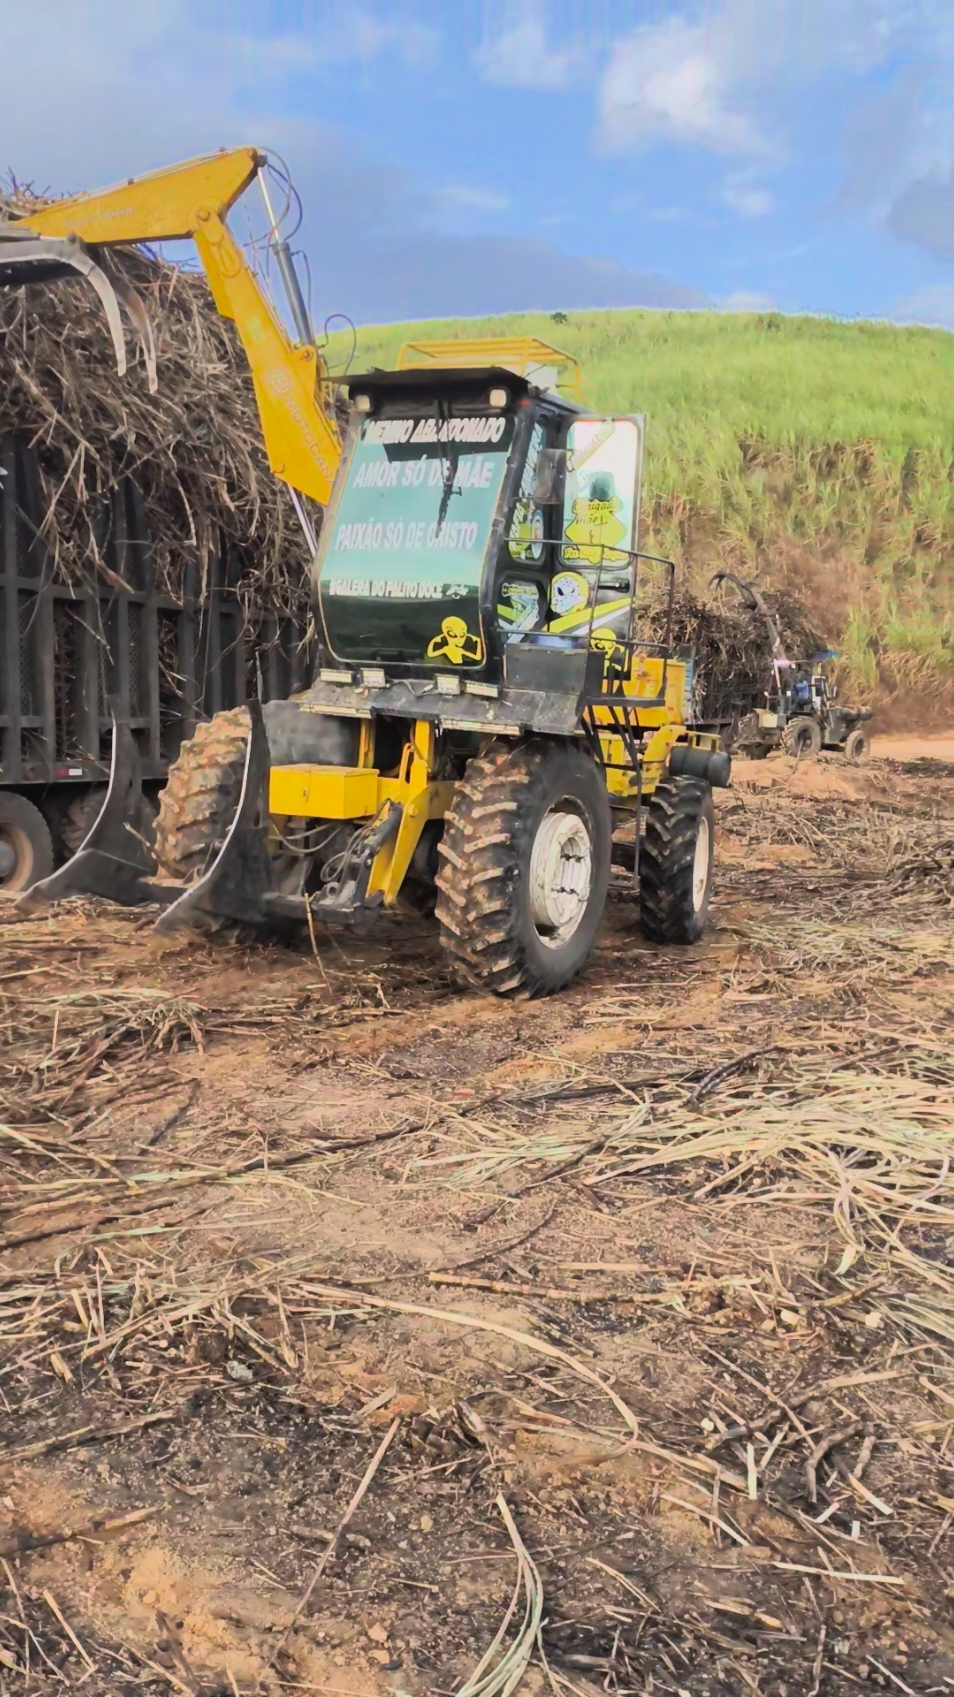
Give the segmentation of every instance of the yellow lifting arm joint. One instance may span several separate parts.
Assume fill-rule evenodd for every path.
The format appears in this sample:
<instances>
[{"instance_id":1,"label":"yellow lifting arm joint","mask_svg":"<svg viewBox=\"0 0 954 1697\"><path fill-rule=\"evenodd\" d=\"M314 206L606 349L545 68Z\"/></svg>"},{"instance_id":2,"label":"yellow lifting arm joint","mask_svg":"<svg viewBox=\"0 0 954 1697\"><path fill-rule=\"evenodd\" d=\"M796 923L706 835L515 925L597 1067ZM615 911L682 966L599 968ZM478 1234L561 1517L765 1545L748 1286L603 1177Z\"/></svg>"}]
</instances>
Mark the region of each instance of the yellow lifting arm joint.
<instances>
[{"instance_id":1,"label":"yellow lifting arm joint","mask_svg":"<svg viewBox=\"0 0 954 1697\"><path fill-rule=\"evenodd\" d=\"M337 428L324 403L322 388L329 380L315 347L294 345L224 220L230 208L268 163L266 154L248 146L196 159L93 193L83 193L33 211L21 223L36 235L59 238L73 236L96 247L191 238L195 243L219 314L234 321L251 369L270 470L292 487L322 505L328 502L342 449Z\"/></svg>"}]
</instances>

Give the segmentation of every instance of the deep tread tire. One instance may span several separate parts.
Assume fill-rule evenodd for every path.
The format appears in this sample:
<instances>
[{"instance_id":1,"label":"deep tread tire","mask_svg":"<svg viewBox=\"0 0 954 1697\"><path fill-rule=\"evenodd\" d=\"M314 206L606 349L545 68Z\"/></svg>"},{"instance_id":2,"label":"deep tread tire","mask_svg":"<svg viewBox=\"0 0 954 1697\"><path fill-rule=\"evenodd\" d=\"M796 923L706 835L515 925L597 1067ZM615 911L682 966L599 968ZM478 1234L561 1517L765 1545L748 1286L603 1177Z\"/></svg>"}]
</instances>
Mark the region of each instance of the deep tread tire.
<instances>
[{"instance_id":1,"label":"deep tread tire","mask_svg":"<svg viewBox=\"0 0 954 1697\"><path fill-rule=\"evenodd\" d=\"M640 847L640 892L642 933L650 940L661 944L688 944L699 940L705 929L711 896L715 819L711 788L704 780L683 776L659 781L647 807L645 835ZM694 901L693 882L696 848L703 820L708 828L708 871L704 897L698 904Z\"/></svg>"},{"instance_id":2,"label":"deep tread tire","mask_svg":"<svg viewBox=\"0 0 954 1697\"><path fill-rule=\"evenodd\" d=\"M816 759L822 748L822 731L816 720L805 715L798 715L787 723L782 734L782 741L785 752L797 759Z\"/></svg>"},{"instance_id":3,"label":"deep tread tire","mask_svg":"<svg viewBox=\"0 0 954 1697\"><path fill-rule=\"evenodd\" d=\"M866 727L856 727L847 737L844 747L845 760L854 765L860 764L869 758L871 744L870 733Z\"/></svg>"},{"instance_id":4,"label":"deep tread tire","mask_svg":"<svg viewBox=\"0 0 954 1697\"><path fill-rule=\"evenodd\" d=\"M36 882L49 876L54 868L53 843L48 825L41 811L25 797L14 791L0 789L0 840L5 850L3 861L5 865L12 853L13 865L4 873L0 868L0 891L7 895L20 894Z\"/></svg>"},{"instance_id":5,"label":"deep tread tire","mask_svg":"<svg viewBox=\"0 0 954 1697\"><path fill-rule=\"evenodd\" d=\"M211 864L235 816L241 792L250 728L249 711L243 707L220 712L207 722L198 725L192 738L183 744L160 797L156 836L156 854L162 876L187 884L197 881Z\"/></svg>"},{"instance_id":6,"label":"deep tread tire","mask_svg":"<svg viewBox=\"0 0 954 1697\"><path fill-rule=\"evenodd\" d=\"M610 811L604 781L593 759L575 747L541 741L516 746L502 742L469 763L456 791L440 845L437 913L442 943L464 980L503 997L550 995L566 986L581 969L595 945L608 889L612 832ZM563 798L571 799L587 825L592 860L589 896L577 927L562 946L550 947L540 936L533 920L529 884L531 856L539 825L550 809Z\"/></svg>"}]
</instances>

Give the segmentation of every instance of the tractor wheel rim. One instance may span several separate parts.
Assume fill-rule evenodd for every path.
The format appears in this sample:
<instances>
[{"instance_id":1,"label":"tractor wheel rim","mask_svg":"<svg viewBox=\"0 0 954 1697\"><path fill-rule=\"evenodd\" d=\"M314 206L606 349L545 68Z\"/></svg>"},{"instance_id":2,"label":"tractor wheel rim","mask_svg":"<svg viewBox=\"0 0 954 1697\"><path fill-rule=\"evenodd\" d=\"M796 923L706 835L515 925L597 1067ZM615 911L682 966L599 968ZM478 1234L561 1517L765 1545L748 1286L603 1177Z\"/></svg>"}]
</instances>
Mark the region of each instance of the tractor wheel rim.
<instances>
[{"instance_id":1,"label":"tractor wheel rim","mask_svg":"<svg viewBox=\"0 0 954 1697\"><path fill-rule=\"evenodd\" d=\"M588 904L592 883L592 844L585 820L578 814L565 811L559 802L544 817L537 831L531 853L529 879L532 916L537 933L543 945L556 949L567 943L580 925Z\"/></svg>"},{"instance_id":2,"label":"tractor wheel rim","mask_svg":"<svg viewBox=\"0 0 954 1697\"><path fill-rule=\"evenodd\" d=\"M26 887L32 880L34 857L31 843L25 832L12 825L2 825L0 829L0 888L7 887L17 892Z\"/></svg>"},{"instance_id":3,"label":"tractor wheel rim","mask_svg":"<svg viewBox=\"0 0 954 1697\"><path fill-rule=\"evenodd\" d=\"M698 913L703 905L706 895L709 881L710 831L708 819L700 818L694 853L692 879L692 890L693 910Z\"/></svg>"}]
</instances>

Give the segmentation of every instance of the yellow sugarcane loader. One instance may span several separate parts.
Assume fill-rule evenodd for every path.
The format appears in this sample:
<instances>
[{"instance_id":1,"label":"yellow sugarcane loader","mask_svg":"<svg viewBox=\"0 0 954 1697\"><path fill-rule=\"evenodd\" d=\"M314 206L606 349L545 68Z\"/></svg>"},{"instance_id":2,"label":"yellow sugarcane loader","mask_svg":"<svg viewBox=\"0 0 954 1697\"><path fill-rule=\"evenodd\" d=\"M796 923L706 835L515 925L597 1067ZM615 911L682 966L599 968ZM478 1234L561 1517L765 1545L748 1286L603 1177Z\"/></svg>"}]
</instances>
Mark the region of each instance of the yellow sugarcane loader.
<instances>
[{"instance_id":1,"label":"yellow sugarcane loader","mask_svg":"<svg viewBox=\"0 0 954 1697\"><path fill-rule=\"evenodd\" d=\"M442 942L465 977L501 995L555 992L580 970L594 946L607 893L615 827L634 826L630 852L646 935L658 943L692 943L703 933L710 901L714 837L711 786L729 782L729 761L713 729L692 723L692 655L668 641L644 641L640 623L660 596L671 613L675 567L638 550L644 419L595 416L580 403L580 372L570 356L533 338L408 344L394 369L349 377L350 423L340 445L327 387L292 274L285 279L300 338L293 346L224 222L224 213L261 167L264 155L245 149L53 206L24 222L22 241L75 241L104 272L109 244L192 234L220 309L234 318L252 367L271 468L299 494L327 506L313 562L319 656L312 687L292 699L217 714L184 745L161 799L155 854L129 830L139 783L129 727L116 723L110 788L102 812L74 859L22 899L34 902L88 889L125 902L159 902L161 930L233 920L259 926L317 921L363 929L402 900L435 907Z\"/></svg>"}]
</instances>

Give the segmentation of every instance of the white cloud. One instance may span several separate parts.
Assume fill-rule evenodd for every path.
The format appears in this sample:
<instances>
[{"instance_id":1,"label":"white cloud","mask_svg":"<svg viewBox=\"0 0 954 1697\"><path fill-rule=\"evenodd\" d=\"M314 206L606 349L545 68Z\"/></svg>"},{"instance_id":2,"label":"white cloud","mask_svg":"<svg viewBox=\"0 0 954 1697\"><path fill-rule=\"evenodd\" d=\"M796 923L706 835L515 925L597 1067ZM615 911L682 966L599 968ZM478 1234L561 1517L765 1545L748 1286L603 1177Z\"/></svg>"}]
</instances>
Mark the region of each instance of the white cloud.
<instances>
[{"instance_id":1,"label":"white cloud","mask_svg":"<svg viewBox=\"0 0 954 1697\"><path fill-rule=\"evenodd\" d=\"M137 0L135 7L116 0L78 6L74 0L39 0L3 10L4 63L20 65L23 75L6 79L0 110L0 165L59 192L92 186L221 146L248 143L283 148L291 137L312 136L320 154L334 129L309 115L317 105L313 80L324 69L346 63L365 69L395 56L408 63L425 50L420 31L380 22L365 7L329 6L313 32L269 34L250 23L249 7L232 8L228 0ZM334 197L337 183L329 180L325 191Z\"/></svg>"},{"instance_id":2,"label":"white cloud","mask_svg":"<svg viewBox=\"0 0 954 1697\"><path fill-rule=\"evenodd\" d=\"M719 309L725 312L755 313L776 310L776 304L770 297L754 291L738 290L719 300Z\"/></svg>"},{"instance_id":3,"label":"white cloud","mask_svg":"<svg viewBox=\"0 0 954 1697\"><path fill-rule=\"evenodd\" d=\"M634 151L664 140L696 144L721 155L758 156L778 154L788 106L797 91L835 69L859 75L883 58L888 46L883 23L889 10L907 0L726 0L698 22L677 13L661 22L641 26L614 44L601 86L600 129L603 146L612 151Z\"/></svg>"},{"instance_id":4,"label":"white cloud","mask_svg":"<svg viewBox=\"0 0 954 1697\"><path fill-rule=\"evenodd\" d=\"M578 45L557 50L549 45L544 0L505 0L499 30L489 30L475 56L477 67L487 82L499 86L555 92L565 89L581 68L583 56Z\"/></svg>"},{"instance_id":5,"label":"white cloud","mask_svg":"<svg viewBox=\"0 0 954 1697\"><path fill-rule=\"evenodd\" d=\"M601 95L602 134L605 144L612 150L630 149L661 139L698 143L723 154L760 152L765 145L752 118L732 106L730 80L713 47L710 30L675 17L657 26L646 26L616 45L604 78Z\"/></svg>"},{"instance_id":6,"label":"white cloud","mask_svg":"<svg viewBox=\"0 0 954 1697\"><path fill-rule=\"evenodd\" d=\"M892 316L900 321L941 327L954 330L954 284L937 284L924 287L897 304Z\"/></svg>"},{"instance_id":7,"label":"white cloud","mask_svg":"<svg viewBox=\"0 0 954 1697\"><path fill-rule=\"evenodd\" d=\"M729 183L723 189L721 197L725 205L741 217L749 219L766 216L775 209L775 201L771 191L751 185Z\"/></svg>"},{"instance_id":8,"label":"white cloud","mask_svg":"<svg viewBox=\"0 0 954 1697\"><path fill-rule=\"evenodd\" d=\"M311 252L316 325L334 308L362 322L529 309L640 305L683 308L707 304L700 291L636 272L612 260L569 253L533 238L447 233L433 223L435 202L397 166L368 153L357 133L322 122L316 83L320 69L346 50L347 34L325 35L329 6L314 33L274 38L240 32L232 0L97 0L87 7L70 0L35 0L4 11L4 62L19 69L5 81L0 111L0 168L59 193L91 188L220 147L252 143L284 153L301 193L305 215L300 241ZM407 37L366 31L363 22L351 45L363 76L374 76L375 65L417 50ZM476 199L493 191L453 187L461 217L467 197L476 217ZM232 220L237 236L246 234L240 208ZM253 223L262 230L261 208L253 204Z\"/></svg>"}]
</instances>

